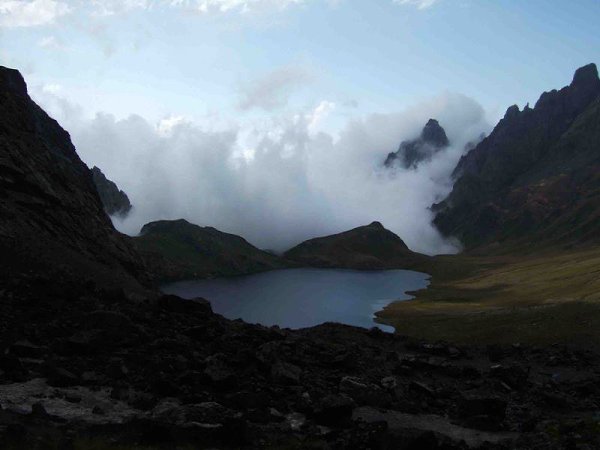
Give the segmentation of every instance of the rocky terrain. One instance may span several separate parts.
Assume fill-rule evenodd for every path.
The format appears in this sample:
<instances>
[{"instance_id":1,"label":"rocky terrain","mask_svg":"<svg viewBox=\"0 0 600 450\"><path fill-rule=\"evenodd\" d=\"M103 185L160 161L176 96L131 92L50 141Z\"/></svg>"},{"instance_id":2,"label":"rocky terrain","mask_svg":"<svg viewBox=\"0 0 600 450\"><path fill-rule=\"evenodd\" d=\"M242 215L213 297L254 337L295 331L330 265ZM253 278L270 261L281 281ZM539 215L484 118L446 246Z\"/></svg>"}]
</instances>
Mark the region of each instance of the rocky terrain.
<instances>
[{"instance_id":1,"label":"rocky terrain","mask_svg":"<svg viewBox=\"0 0 600 450\"><path fill-rule=\"evenodd\" d=\"M444 130L435 119L430 119L424 127L419 137L413 140L403 141L396 152L389 153L384 163L385 167L392 167L397 164L402 167L408 169L415 169L421 162L430 160L433 155L449 146L449 141Z\"/></svg>"},{"instance_id":2,"label":"rocky terrain","mask_svg":"<svg viewBox=\"0 0 600 450\"><path fill-rule=\"evenodd\" d=\"M522 449L599 448L600 356L593 351L562 346L531 347L514 343L501 346L456 346L446 343L426 343L383 332L331 324L300 330L269 328L226 319L213 313L206 299L184 300L145 288L148 271L133 242L115 231L102 206L89 170L78 157L66 132L29 99L24 81L18 72L0 67L0 239L3 271L0 280L0 449L116 449L233 448L398 449ZM399 238L376 223L337 235L309 241L289 252L290 257L312 264L344 264L346 256L363 268L382 268L416 258ZM217 232L177 222L147 226L146 234L160 233L162 227L182 226L194 239ZM232 237L239 249L244 245Z\"/></svg>"},{"instance_id":3,"label":"rocky terrain","mask_svg":"<svg viewBox=\"0 0 600 450\"><path fill-rule=\"evenodd\" d=\"M401 239L378 222L374 222L369 225L356 228L342 233L308 240L285 252L283 256L287 259L303 265L314 267L324 267L347 268L361 270L388 269L397 268L410 268L425 261L429 257L411 251Z\"/></svg>"},{"instance_id":4,"label":"rocky terrain","mask_svg":"<svg viewBox=\"0 0 600 450\"><path fill-rule=\"evenodd\" d=\"M94 166L92 169L93 180L96 187L102 203L107 214L123 217L127 216L132 208L130 201L126 193L119 189L115 183L107 178L104 174L98 167Z\"/></svg>"},{"instance_id":5,"label":"rocky terrain","mask_svg":"<svg viewBox=\"0 0 600 450\"><path fill-rule=\"evenodd\" d=\"M222 232L212 227L200 227L181 219L172 221L159 221L146 224L142 229L139 237L134 238L136 246L146 261L153 279L163 281L247 274L287 267L286 263L275 255L258 249L239 236Z\"/></svg>"},{"instance_id":6,"label":"rocky terrain","mask_svg":"<svg viewBox=\"0 0 600 450\"><path fill-rule=\"evenodd\" d=\"M600 82L596 65L590 64L577 70L571 84L558 91L554 90L543 94L532 109L528 105L521 111L516 105L511 106L491 134L460 160L454 172L456 179L453 190L445 200L433 208L437 213L434 223L444 234L458 237L468 248L488 247L492 244L551 244L560 245L587 242L598 242L600 219Z\"/></svg>"},{"instance_id":7,"label":"rocky terrain","mask_svg":"<svg viewBox=\"0 0 600 450\"><path fill-rule=\"evenodd\" d=\"M0 377L0 445L4 448L48 449L208 448L471 449L597 448L600 444L597 413L600 403L600 362L596 353L564 347L537 348L520 345L473 347L423 343L387 333L333 324L297 331L268 328L225 319L212 313L206 300L187 301L171 296L131 299L122 291L91 290L84 284L61 285L50 279L25 276L6 287L2 303Z\"/></svg>"}]
</instances>

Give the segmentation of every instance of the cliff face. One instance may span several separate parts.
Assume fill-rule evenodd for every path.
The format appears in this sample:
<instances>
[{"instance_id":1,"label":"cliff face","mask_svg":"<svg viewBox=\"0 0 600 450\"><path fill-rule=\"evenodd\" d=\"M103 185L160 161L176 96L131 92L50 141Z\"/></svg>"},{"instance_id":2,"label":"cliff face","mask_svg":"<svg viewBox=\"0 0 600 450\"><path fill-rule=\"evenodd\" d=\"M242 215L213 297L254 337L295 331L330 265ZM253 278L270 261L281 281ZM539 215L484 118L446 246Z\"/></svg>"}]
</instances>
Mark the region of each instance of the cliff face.
<instances>
[{"instance_id":1,"label":"cliff face","mask_svg":"<svg viewBox=\"0 0 600 450\"><path fill-rule=\"evenodd\" d=\"M469 248L499 242L535 240L539 241L568 242L597 239L600 211L598 196L600 165L600 82L596 66L591 64L577 70L571 84L558 91L543 93L533 109L528 106L521 112L517 106L511 106L492 133L461 159L454 172L456 180L453 190L445 200L432 208L437 212L434 223L446 235L456 236Z\"/></svg>"},{"instance_id":2,"label":"cliff face","mask_svg":"<svg viewBox=\"0 0 600 450\"><path fill-rule=\"evenodd\" d=\"M369 225L360 227L338 234L308 240L287 251L283 256L292 261L305 265L316 267L348 268L361 270L410 268L426 259L426 256L412 252L399 236L384 228L380 222L374 222Z\"/></svg>"},{"instance_id":3,"label":"cliff face","mask_svg":"<svg viewBox=\"0 0 600 450\"><path fill-rule=\"evenodd\" d=\"M0 256L1 275L8 279L20 271L38 268L49 276L58 275L78 279L82 277L116 283L136 284L134 278L143 273L138 264L139 258L125 237L116 231L104 211L92 179L91 172L78 156L68 134L29 97L25 82L18 71L0 66Z\"/></svg>"},{"instance_id":4,"label":"cliff face","mask_svg":"<svg viewBox=\"0 0 600 450\"><path fill-rule=\"evenodd\" d=\"M120 190L114 182L108 179L98 167L94 166L92 169L93 180L105 210L110 215L116 215L124 218L132 208L132 206L128 197L124 191Z\"/></svg>"},{"instance_id":5,"label":"cliff face","mask_svg":"<svg viewBox=\"0 0 600 450\"><path fill-rule=\"evenodd\" d=\"M389 153L384 163L385 167L391 167L397 164L405 168L415 168L423 161L429 160L433 155L449 146L449 142L444 130L435 119L430 119L424 127L420 136L416 139L402 142L397 152Z\"/></svg>"}]
</instances>

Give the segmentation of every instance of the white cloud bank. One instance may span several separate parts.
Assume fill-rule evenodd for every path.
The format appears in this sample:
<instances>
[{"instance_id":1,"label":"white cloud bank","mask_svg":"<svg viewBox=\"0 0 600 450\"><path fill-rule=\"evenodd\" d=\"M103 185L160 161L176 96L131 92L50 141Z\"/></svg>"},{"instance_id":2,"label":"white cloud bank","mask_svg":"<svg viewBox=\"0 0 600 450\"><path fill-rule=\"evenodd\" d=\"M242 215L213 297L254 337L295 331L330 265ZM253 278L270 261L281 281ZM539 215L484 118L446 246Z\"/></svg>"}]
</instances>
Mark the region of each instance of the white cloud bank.
<instances>
[{"instance_id":1,"label":"white cloud bank","mask_svg":"<svg viewBox=\"0 0 600 450\"><path fill-rule=\"evenodd\" d=\"M30 27L50 24L54 23L57 19L69 13L71 9L67 3L62 1L50 0L0 0L0 27L6 27L10 28L17 27Z\"/></svg>"},{"instance_id":2,"label":"white cloud bank","mask_svg":"<svg viewBox=\"0 0 600 450\"><path fill-rule=\"evenodd\" d=\"M335 106L329 102L322 102L312 111L288 117L272 117L259 126L242 124L222 130L212 130L175 115L154 125L138 115L120 121L107 114L98 114L90 120L83 120L79 111L50 93L40 92L38 99L71 134L80 155L89 165L97 165L128 194L135 208L128 219L115 225L124 231L135 235L145 223L153 220L185 218L197 224L214 226L224 231L240 234L259 247L282 251L307 238L338 232L378 220L405 240L412 249L430 254L456 251L454 244L441 238L431 224L432 217L428 207L445 196L451 187L449 176L463 152L465 143L488 129L482 108L473 100L457 94L444 94L397 114L380 114L348 122L338 137L317 131L316 123ZM383 169L382 164L388 152L396 150L403 139L415 138L430 117L437 118L446 130L452 146L415 171Z\"/></svg>"}]
</instances>

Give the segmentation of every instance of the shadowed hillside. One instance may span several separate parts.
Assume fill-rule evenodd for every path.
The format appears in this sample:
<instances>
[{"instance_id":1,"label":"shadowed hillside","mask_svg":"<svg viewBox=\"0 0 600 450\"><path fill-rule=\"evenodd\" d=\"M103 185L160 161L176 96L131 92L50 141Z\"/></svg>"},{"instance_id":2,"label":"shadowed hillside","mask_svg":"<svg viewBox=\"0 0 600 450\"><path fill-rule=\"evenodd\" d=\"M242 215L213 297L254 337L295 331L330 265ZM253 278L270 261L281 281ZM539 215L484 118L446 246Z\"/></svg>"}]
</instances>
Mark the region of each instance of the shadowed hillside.
<instances>
[{"instance_id":1,"label":"shadowed hillside","mask_svg":"<svg viewBox=\"0 0 600 450\"><path fill-rule=\"evenodd\" d=\"M378 222L374 222L369 225L360 227L338 234L308 240L285 252L284 257L298 263L314 267L331 267L357 269L361 270L410 268L427 260L426 256L411 251L401 239Z\"/></svg>"},{"instance_id":2,"label":"shadowed hillside","mask_svg":"<svg viewBox=\"0 0 600 450\"><path fill-rule=\"evenodd\" d=\"M92 173L78 156L68 134L29 97L26 85L20 72L0 66L0 275L9 279L16 273L34 268L45 272L47 276L58 276L79 280L83 277L108 283L137 284L133 277L140 277L143 273L138 256L127 238L116 231L104 210L92 179Z\"/></svg>"},{"instance_id":3,"label":"shadowed hillside","mask_svg":"<svg viewBox=\"0 0 600 450\"><path fill-rule=\"evenodd\" d=\"M148 223L142 228L140 237L135 238L135 242L147 261L154 278L160 280L175 280L246 274L281 268L286 266L278 257L255 247L239 236L222 232L212 227L200 227L182 219L173 221L160 221Z\"/></svg>"},{"instance_id":4,"label":"shadowed hillside","mask_svg":"<svg viewBox=\"0 0 600 450\"><path fill-rule=\"evenodd\" d=\"M543 93L533 109L528 106L521 112L516 105L509 108L491 134L460 160L454 172L456 179L453 190L445 200L432 208L437 212L434 223L445 235L457 237L469 248L499 243L529 243L561 244L579 242L599 241L600 210L600 82L596 66L591 64L577 70L571 84L558 91Z\"/></svg>"}]
</instances>

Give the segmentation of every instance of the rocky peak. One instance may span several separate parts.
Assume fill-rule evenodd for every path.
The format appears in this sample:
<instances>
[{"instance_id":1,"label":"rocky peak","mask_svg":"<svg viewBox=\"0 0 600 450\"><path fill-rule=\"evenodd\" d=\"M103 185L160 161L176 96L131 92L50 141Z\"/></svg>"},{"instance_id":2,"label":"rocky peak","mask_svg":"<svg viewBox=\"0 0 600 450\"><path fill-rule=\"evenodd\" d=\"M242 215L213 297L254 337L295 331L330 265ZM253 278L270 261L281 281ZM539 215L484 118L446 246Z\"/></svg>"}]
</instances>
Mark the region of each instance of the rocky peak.
<instances>
[{"instance_id":1,"label":"rocky peak","mask_svg":"<svg viewBox=\"0 0 600 450\"><path fill-rule=\"evenodd\" d=\"M600 81L597 68L595 64L591 63L576 70L571 85L573 87L581 87L598 85Z\"/></svg>"},{"instance_id":2,"label":"rocky peak","mask_svg":"<svg viewBox=\"0 0 600 450\"><path fill-rule=\"evenodd\" d=\"M505 121L506 120L510 120L514 118L519 116L520 110L517 104L510 106L507 110L504 116Z\"/></svg>"},{"instance_id":3,"label":"rocky peak","mask_svg":"<svg viewBox=\"0 0 600 450\"><path fill-rule=\"evenodd\" d=\"M423 161L430 160L432 156L449 145L449 141L444 130L440 125L438 121L434 119L429 119L418 138L413 140L403 141L396 152L389 153L384 163L385 167L391 167L400 162L403 168L414 169Z\"/></svg>"},{"instance_id":4,"label":"rocky peak","mask_svg":"<svg viewBox=\"0 0 600 450\"><path fill-rule=\"evenodd\" d=\"M5 92L9 91L23 96L27 95L27 87L25 82L22 76L18 70L12 69L6 67L0 66L0 92Z\"/></svg>"},{"instance_id":5,"label":"rocky peak","mask_svg":"<svg viewBox=\"0 0 600 450\"><path fill-rule=\"evenodd\" d=\"M444 129L440 126L438 121L434 119L429 119L422 131L421 135L421 139L425 142L429 144L433 145L437 147L444 147L450 145Z\"/></svg>"},{"instance_id":6,"label":"rocky peak","mask_svg":"<svg viewBox=\"0 0 600 450\"><path fill-rule=\"evenodd\" d=\"M384 229L384 227L381 222L377 221L373 221L369 226L370 228L383 229Z\"/></svg>"},{"instance_id":7,"label":"rocky peak","mask_svg":"<svg viewBox=\"0 0 600 450\"><path fill-rule=\"evenodd\" d=\"M108 179L98 167L94 166L92 169L93 180L105 210L110 215L117 215L123 217L129 213L132 207L129 199L126 193L119 189L117 185L112 181Z\"/></svg>"}]
</instances>

